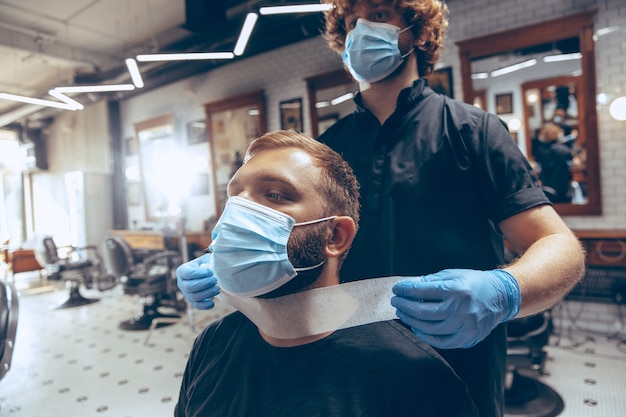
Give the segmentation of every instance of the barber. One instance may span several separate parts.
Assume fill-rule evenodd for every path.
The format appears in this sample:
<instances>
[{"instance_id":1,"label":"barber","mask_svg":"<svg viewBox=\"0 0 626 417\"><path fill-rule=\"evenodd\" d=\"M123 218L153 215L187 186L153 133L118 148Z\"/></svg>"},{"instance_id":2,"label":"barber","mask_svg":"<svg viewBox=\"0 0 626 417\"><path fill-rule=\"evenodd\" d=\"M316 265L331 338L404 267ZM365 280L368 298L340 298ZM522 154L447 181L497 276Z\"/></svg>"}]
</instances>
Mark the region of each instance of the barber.
<instances>
[{"instance_id":1,"label":"barber","mask_svg":"<svg viewBox=\"0 0 626 417\"><path fill-rule=\"evenodd\" d=\"M561 300L584 273L584 256L579 242L552 207L529 164L497 117L433 92L422 77L431 73L443 47L448 8L440 0L424 0L409 3L397 0L323 0L335 7L326 13L326 38L360 86L355 100L358 110L337 122L319 138L348 160L361 184L362 225L344 265L342 281L395 275L408 277L394 286L392 302L398 316L418 338L437 348L465 382L482 417L498 417L504 415L504 384L506 349L506 321L543 312ZM207 267L209 254L181 266L177 272L179 288L196 308L210 308L219 289L212 270ZM507 265L504 258L504 238L520 256Z\"/></svg>"}]
</instances>

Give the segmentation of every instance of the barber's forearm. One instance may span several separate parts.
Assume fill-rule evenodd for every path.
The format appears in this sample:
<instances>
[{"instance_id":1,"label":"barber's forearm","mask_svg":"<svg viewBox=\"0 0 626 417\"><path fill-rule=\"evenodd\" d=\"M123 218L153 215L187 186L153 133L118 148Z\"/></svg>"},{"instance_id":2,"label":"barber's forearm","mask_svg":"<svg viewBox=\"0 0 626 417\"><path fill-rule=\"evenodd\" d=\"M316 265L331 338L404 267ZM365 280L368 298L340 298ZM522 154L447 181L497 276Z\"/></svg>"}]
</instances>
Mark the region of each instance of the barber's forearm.
<instances>
[{"instance_id":1,"label":"barber's forearm","mask_svg":"<svg viewBox=\"0 0 626 417\"><path fill-rule=\"evenodd\" d=\"M533 244L516 260L504 268L516 278L522 292L522 305L518 317L529 316L544 311L559 302L579 281L582 277L585 269L584 260L584 252L578 240L570 233L556 233L541 238Z\"/></svg>"}]
</instances>

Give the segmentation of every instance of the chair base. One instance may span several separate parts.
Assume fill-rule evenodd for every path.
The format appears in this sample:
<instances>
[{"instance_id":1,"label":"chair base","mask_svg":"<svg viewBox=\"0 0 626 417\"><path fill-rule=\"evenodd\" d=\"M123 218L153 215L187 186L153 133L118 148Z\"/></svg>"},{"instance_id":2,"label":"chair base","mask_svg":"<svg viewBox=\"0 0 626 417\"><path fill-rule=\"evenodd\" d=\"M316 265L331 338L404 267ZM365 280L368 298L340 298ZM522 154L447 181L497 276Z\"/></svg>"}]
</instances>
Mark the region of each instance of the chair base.
<instances>
[{"instance_id":1,"label":"chair base","mask_svg":"<svg viewBox=\"0 0 626 417\"><path fill-rule=\"evenodd\" d=\"M171 315L160 313L155 306L145 306L143 312L139 315L131 319L124 321L119 324L119 328L123 330L135 331L148 330L153 323L153 320L157 320L156 328L159 328L174 324L174 322L169 320L159 321L160 318L174 319L181 318L177 315Z\"/></svg>"},{"instance_id":2,"label":"chair base","mask_svg":"<svg viewBox=\"0 0 626 417\"><path fill-rule=\"evenodd\" d=\"M557 392L547 385L533 378L515 372L512 386L505 391L505 416L544 417L554 417L559 415L564 409L564 403L562 398Z\"/></svg>"},{"instance_id":3,"label":"chair base","mask_svg":"<svg viewBox=\"0 0 626 417\"><path fill-rule=\"evenodd\" d=\"M84 297L80 292L78 286L71 286L70 288L69 297L63 302L53 307L53 309L60 309L69 308L91 304L100 301L99 299L92 299Z\"/></svg>"}]
</instances>

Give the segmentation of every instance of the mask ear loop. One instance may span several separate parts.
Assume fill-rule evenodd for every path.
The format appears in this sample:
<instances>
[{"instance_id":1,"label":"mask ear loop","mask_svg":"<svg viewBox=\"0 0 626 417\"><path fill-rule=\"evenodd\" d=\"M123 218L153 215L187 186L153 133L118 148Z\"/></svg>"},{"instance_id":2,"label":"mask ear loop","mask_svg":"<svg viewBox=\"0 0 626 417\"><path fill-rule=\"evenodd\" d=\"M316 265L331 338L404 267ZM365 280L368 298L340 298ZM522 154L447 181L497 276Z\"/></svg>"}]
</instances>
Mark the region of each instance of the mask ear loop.
<instances>
[{"instance_id":1,"label":"mask ear loop","mask_svg":"<svg viewBox=\"0 0 626 417\"><path fill-rule=\"evenodd\" d=\"M402 33L411 29L417 23L414 23L402 29L398 32L398 36ZM414 52L415 48L415 46L413 46L409 51L402 55L401 56L402 60L403 60L412 53Z\"/></svg>"},{"instance_id":2,"label":"mask ear loop","mask_svg":"<svg viewBox=\"0 0 626 417\"><path fill-rule=\"evenodd\" d=\"M336 216L331 216L319 219L303 222L293 224L294 227L298 226L302 226L306 225L313 224L330 220L334 219L338 216L334 215Z\"/></svg>"},{"instance_id":3,"label":"mask ear loop","mask_svg":"<svg viewBox=\"0 0 626 417\"><path fill-rule=\"evenodd\" d=\"M332 220L338 217L338 216L334 215L336 216L331 216L319 219L304 222L296 223L295 222L294 227L297 226L301 226L318 223L330 220ZM294 267L295 272L300 272L312 270L317 268L323 265L326 261L327 260L323 260L323 261L315 265L307 267Z\"/></svg>"}]
</instances>

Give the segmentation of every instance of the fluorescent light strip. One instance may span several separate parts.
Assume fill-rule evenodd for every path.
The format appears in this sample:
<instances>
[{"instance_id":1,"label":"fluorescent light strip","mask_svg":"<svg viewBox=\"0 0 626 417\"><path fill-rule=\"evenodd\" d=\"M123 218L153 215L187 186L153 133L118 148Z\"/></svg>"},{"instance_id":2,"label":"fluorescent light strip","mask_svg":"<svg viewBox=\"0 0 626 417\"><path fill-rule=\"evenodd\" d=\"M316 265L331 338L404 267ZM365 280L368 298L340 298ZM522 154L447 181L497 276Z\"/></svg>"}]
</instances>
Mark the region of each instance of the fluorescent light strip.
<instances>
[{"instance_id":1,"label":"fluorescent light strip","mask_svg":"<svg viewBox=\"0 0 626 417\"><path fill-rule=\"evenodd\" d=\"M487 79L489 76L487 72L481 72L479 73L473 73L471 76L472 79Z\"/></svg>"},{"instance_id":2,"label":"fluorescent light strip","mask_svg":"<svg viewBox=\"0 0 626 417\"><path fill-rule=\"evenodd\" d=\"M603 36L613 32L619 30L619 27L615 26L611 26L611 27L602 28L597 30L595 34L597 36Z\"/></svg>"},{"instance_id":3,"label":"fluorescent light strip","mask_svg":"<svg viewBox=\"0 0 626 417\"><path fill-rule=\"evenodd\" d=\"M331 4L307 4L303 5L277 6L260 7L259 11L261 15L273 15L278 14L297 13L320 12L331 10L334 6Z\"/></svg>"},{"instance_id":4,"label":"fluorescent light strip","mask_svg":"<svg viewBox=\"0 0 626 417\"><path fill-rule=\"evenodd\" d=\"M57 91L63 93L75 93L98 92L127 91L134 90L135 86L132 84L118 84L114 85L108 85L80 86L76 86L58 87L54 89Z\"/></svg>"},{"instance_id":5,"label":"fluorescent light strip","mask_svg":"<svg viewBox=\"0 0 626 417\"><path fill-rule=\"evenodd\" d=\"M131 58L127 58L125 62L133 83L137 88L142 88L144 85L144 83L139 70L138 65L136 60Z\"/></svg>"},{"instance_id":6,"label":"fluorescent light strip","mask_svg":"<svg viewBox=\"0 0 626 417\"><path fill-rule=\"evenodd\" d=\"M167 61L192 60L228 59L233 59L235 55L231 52L214 52L210 53L182 53L160 54L145 54L136 56L137 61L142 62Z\"/></svg>"},{"instance_id":7,"label":"fluorescent light strip","mask_svg":"<svg viewBox=\"0 0 626 417\"><path fill-rule=\"evenodd\" d=\"M524 61L520 63L505 67L491 72L491 76L494 77L510 73L529 67L533 66L537 64L537 59L529 59L531 60Z\"/></svg>"},{"instance_id":8,"label":"fluorescent light strip","mask_svg":"<svg viewBox=\"0 0 626 417\"><path fill-rule=\"evenodd\" d=\"M63 103L47 100L33 98L5 93L0 93L0 99L8 100L37 105L58 108L66 110L76 110L77 108L64 102Z\"/></svg>"},{"instance_id":9,"label":"fluorescent light strip","mask_svg":"<svg viewBox=\"0 0 626 417\"><path fill-rule=\"evenodd\" d=\"M48 91L48 94L56 98L61 101L66 103L71 106L73 106L76 110L80 110L84 109L84 106L79 102L71 98L60 92L53 89Z\"/></svg>"},{"instance_id":10,"label":"fluorescent light strip","mask_svg":"<svg viewBox=\"0 0 626 417\"><path fill-rule=\"evenodd\" d=\"M566 61L571 60L577 60L582 58L582 54L579 52L577 53L562 54L554 55L550 55L543 57L543 62L547 63L558 62Z\"/></svg>"},{"instance_id":11,"label":"fluorescent light strip","mask_svg":"<svg viewBox=\"0 0 626 417\"><path fill-rule=\"evenodd\" d=\"M334 106L351 99L354 97L354 94L351 92L345 94L335 98L330 101L330 104Z\"/></svg>"},{"instance_id":12,"label":"fluorescent light strip","mask_svg":"<svg viewBox=\"0 0 626 417\"><path fill-rule=\"evenodd\" d=\"M238 56L241 56L244 52L249 40L256 23L258 19L258 14L254 13L248 13L236 44L233 53Z\"/></svg>"}]
</instances>

